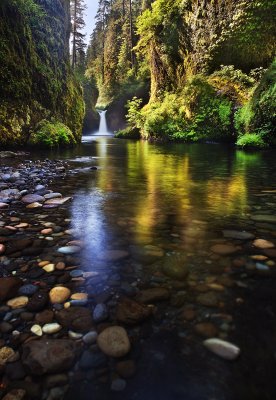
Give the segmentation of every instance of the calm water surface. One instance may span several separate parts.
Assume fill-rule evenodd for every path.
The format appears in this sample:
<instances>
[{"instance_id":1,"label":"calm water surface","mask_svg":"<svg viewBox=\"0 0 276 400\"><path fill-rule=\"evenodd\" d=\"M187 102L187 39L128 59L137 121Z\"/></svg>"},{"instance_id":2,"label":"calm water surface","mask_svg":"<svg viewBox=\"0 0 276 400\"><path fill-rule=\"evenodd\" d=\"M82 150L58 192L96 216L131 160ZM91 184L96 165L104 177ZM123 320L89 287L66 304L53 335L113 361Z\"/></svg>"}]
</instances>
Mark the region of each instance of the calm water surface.
<instances>
[{"instance_id":1,"label":"calm water surface","mask_svg":"<svg viewBox=\"0 0 276 400\"><path fill-rule=\"evenodd\" d=\"M275 241L276 235L275 211L276 197L275 153L271 151L259 152L246 152L219 145L185 145L179 144L161 145L144 142L117 140L111 137L85 137L81 147L48 156L65 158L76 170L75 175L69 178L61 192L74 195L71 210L72 227L77 238L83 239L86 244L82 254L83 269L99 272L101 279L88 289L99 293L111 291L116 296L131 293L131 289L164 286L170 289L172 294L170 301L160 303L151 322L129 329L134 344L131 356L137 362L137 374L128 382L125 391L118 394L100 390L89 379L81 389L72 388L72 395L88 399L179 400L234 400L275 399L276 316L275 254L262 261L269 271L258 271L252 255L263 255L263 250L254 248L252 241L224 238L222 231L226 229L251 232L258 238ZM218 329L217 336L235 343L241 348L241 357L235 362L225 361L208 352L202 345L203 338L193 330L197 322L212 322ZM163 260L177 253L185 259L190 271L189 280L184 284L164 276L162 266ZM207 307L200 303L197 295L208 290L210 282L223 286L222 291L214 291L219 300L215 306ZM213 253L210 249L215 243L236 246L236 254L223 256ZM196 318L189 323L181 316L187 305L196 311ZM117 261L110 256L114 250L126 251L128 256ZM272 215L272 221L254 221L254 215Z\"/></svg>"}]
</instances>

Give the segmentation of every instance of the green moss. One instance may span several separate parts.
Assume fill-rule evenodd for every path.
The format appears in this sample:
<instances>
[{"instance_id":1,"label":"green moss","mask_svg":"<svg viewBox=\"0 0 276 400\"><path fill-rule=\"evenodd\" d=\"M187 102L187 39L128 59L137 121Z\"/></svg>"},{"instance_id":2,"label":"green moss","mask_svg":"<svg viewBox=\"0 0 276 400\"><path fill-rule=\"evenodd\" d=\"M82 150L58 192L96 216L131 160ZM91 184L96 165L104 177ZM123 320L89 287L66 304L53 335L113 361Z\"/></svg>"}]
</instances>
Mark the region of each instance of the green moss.
<instances>
[{"instance_id":1,"label":"green moss","mask_svg":"<svg viewBox=\"0 0 276 400\"><path fill-rule=\"evenodd\" d=\"M37 145L47 147L67 146L72 145L77 143L72 132L67 126L60 122L52 122L45 120L40 122L35 131L30 137L29 142L32 145Z\"/></svg>"},{"instance_id":2,"label":"green moss","mask_svg":"<svg viewBox=\"0 0 276 400\"><path fill-rule=\"evenodd\" d=\"M242 136L238 139L236 145L245 148L264 148L268 146L264 141L258 134L253 133L251 134L246 134Z\"/></svg>"},{"instance_id":3,"label":"green moss","mask_svg":"<svg viewBox=\"0 0 276 400\"><path fill-rule=\"evenodd\" d=\"M127 139L140 139L141 135L139 129L131 127L127 127L126 129L120 130L114 134L116 138Z\"/></svg>"},{"instance_id":4,"label":"green moss","mask_svg":"<svg viewBox=\"0 0 276 400\"><path fill-rule=\"evenodd\" d=\"M228 100L225 96L218 94L204 76L196 76L187 82L183 89L177 93L166 93L162 99L158 101L150 103L140 111L136 109L138 104L136 100L129 104L129 109L128 120L133 123L135 120L137 129L142 127L143 137L156 139L169 140L194 141L218 140L222 141L233 140L233 136L231 128L232 124L232 102Z\"/></svg>"}]
</instances>

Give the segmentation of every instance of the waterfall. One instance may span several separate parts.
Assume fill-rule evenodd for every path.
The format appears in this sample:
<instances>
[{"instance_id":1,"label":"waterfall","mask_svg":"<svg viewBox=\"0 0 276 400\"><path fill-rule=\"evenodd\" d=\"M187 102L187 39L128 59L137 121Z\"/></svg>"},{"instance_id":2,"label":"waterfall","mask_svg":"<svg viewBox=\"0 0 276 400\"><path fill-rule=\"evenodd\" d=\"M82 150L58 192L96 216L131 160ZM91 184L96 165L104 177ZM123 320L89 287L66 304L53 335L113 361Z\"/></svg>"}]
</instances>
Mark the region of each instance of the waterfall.
<instances>
[{"instance_id":1,"label":"waterfall","mask_svg":"<svg viewBox=\"0 0 276 400\"><path fill-rule=\"evenodd\" d=\"M98 134L101 135L105 135L109 133L107 128L106 115L106 110L104 111L99 111L100 119L100 123L99 130Z\"/></svg>"}]
</instances>

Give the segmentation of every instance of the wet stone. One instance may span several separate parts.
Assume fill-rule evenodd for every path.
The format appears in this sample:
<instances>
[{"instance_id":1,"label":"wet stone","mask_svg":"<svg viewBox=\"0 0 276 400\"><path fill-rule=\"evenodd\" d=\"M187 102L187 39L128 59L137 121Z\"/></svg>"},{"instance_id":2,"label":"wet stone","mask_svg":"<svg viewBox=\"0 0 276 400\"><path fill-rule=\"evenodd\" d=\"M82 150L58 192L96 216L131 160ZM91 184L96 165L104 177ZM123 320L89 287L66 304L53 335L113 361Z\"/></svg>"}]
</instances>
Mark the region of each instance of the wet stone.
<instances>
[{"instance_id":1,"label":"wet stone","mask_svg":"<svg viewBox=\"0 0 276 400\"><path fill-rule=\"evenodd\" d=\"M26 397L26 390L22 389L13 389L7 393L2 399L3 400L24 400Z\"/></svg>"},{"instance_id":2,"label":"wet stone","mask_svg":"<svg viewBox=\"0 0 276 400\"><path fill-rule=\"evenodd\" d=\"M127 333L123 327L117 326L113 326L106 329L100 333L97 339L97 343L102 352L107 355L111 357L122 357L126 355L130 350L130 342Z\"/></svg>"},{"instance_id":3,"label":"wet stone","mask_svg":"<svg viewBox=\"0 0 276 400\"><path fill-rule=\"evenodd\" d=\"M0 301L4 301L12 298L17 295L19 289L23 283L21 279L14 277L3 277L5 278L0 278Z\"/></svg>"},{"instance_id":4,"label":"wet stone","mask_svg":"<svg viewBox=\"0 0 276 400\"><path fill-rule=\"evenodd\" d=\"M218 298L216 293L212 292L208 292L206 293L200 294L197 298L197 302L202 305L208 307L217 307L219 303Z\"/></svg>"},{"instance_id":5,"label":"wet stone","mask_svg":"<svg viewBox=\"0 0 276 400\"><path fill-rule=\"evenodd\" d=\"M210 338L213 337L217 336L218 332L218 330L216 326L212 323L208 322L203 322L195 325L194 329L196 333L204 337Z\"/></svg>"},{"instance_id":6,"label":"wet stone","mask_svg":"<svg viewBox=\"0 0 276 400\"><path fill-rule=\"evenodd\" d=\"M121 300L118 305L116 311L116 319L120 322L130 325L134 325L141 322L146 319L149 318L152 314L152 309L149 307L132 300L126 298L122 300Z\"/></svg>"},{"instance_id":7,"label":"wet stone","mask_svg":"<svg viewBox=\"0 0 276 400\"><path fill-rule=\"evenodd\" d=\"M35 311L40 311L44 309L48 303L49 299L48 293L44 291L40 291L38 292L37 292L31 297L27 306L28 311L34 312Z\"/></svg>"},{"instance_id":8,"label":"wet stone","mask_svg":"<svg viewBox=\"0 0 276 400\"><path fill-rule=\"evenodd\" d=\"M42 196L35 194L29 194L21 198L22 202L23 202L27 204L36 203L43 203L45 200L46 199Z\"/></svg>"},{"instance_id":9,"label":"wet stone","mask_svg":"<svg viewBox=\"0 0 276 400\"><path fill-rule=\"evenodd\" d=\"M95 308L94 307L93 316L93 320L97 323L101 322L107 319L109 314L107 306L104 304L97 304Z\"/></svg>"},{"instance_id":10,"label":"wet stone","mask_svg":"<svg viewBox=\"0 0 276 400\"><path fill-rule=\"evenodd\" d=\"M106 356L100 352L92 352L88 350L85 350L82 355L79 363L80 367L80 368L84 369L97 368L102 367L106 364L107 360Z\"/></svg>"},{"instance_id":11,"label":"wet stone","mask_svg":"<svg viewBox=\"0 0 276 400\"><path fill-rule=\"evenodd\" d=\"M169 299L170 295L170 293L168 289L159 287L161 288L154 288L143 290L139 292L136 298L138 302L145 303L150 303L158 301L165 300Z\"/></svg>"},{"instance_id":12,"label":"wet stone","mask_svg":"<svg viewBox=\"0 0 276 400\"><path fill-rule=\"evenodd\" d=\"M76 348L74 342L70 340L60 339L53 339L49 340L43 339L32 341L23 345L22 361L25 368L33 375L40 375L63 372L69 369L73 365L76 355Z\"/></svg>"},{"instance_id":13,"label":"wet stone","mask_svg":"<svg viewBox=\"0 0 276 400\"><path fill-rule=\"evenodd\" d=\"M164 274L171 278L176 280L181 279L181 280L186 278L187 277L189 273L189 269L187 265L187 260L185 256L181 254L172 254L170 255L165 257L163 266L163 270Z\"/></svg>"},{"instance_id":14,"label":"wet stone","mask_svg":"<svg viewBox=\"0 0 276 400\"><path fill-rule=\"evenodd\" d=\"M65 328L72 329L73 331L85 333L90 330L93 325L92 317L90 312L87 308L81 307L71 307L68 309L64 309L57 313L56 318L59 323Z\"/></svg>"},{"instance_id":15,"label":"wet stone","mask_svg":"<svg viewBox=\"0 0 276 400\"><path fill-rule=\"evenodd\" d=\"M235 246L228 244L217 244L213 246L212 246L210 250L214 253L219 254L217 255L222 255L224 256L233 254L238 251L238 248Z\"/></svg>"},{"instance_id":16,"label":"wet stone","mask_svg":"<svg viewBox=\"0 0 276 400\"><path fill-rule=\"evenodd\" d=\"M38 286L30 284L27 284L22 286L21 287L18 292L18 294L27 296L31 296L38 291Z\"/></svg>"}]
</instances>

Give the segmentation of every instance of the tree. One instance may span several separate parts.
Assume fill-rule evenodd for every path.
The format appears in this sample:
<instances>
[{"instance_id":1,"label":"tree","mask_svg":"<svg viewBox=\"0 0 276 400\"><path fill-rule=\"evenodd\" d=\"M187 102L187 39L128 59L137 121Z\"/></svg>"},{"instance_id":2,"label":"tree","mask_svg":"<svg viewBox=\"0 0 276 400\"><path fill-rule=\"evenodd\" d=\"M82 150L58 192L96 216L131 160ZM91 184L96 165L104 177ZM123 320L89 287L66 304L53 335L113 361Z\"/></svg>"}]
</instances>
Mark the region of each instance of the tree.
<instances>
[{"instance_id":1,"label":"tree","mask_svg":"<svg viewBox=\"0 0 276 400\"><path fill-rule=\"evenodd\" d=\"M71 9L72 43L72 66L74 70L77 64L78 66L84 65L86 44L85 41L85 34L82 33L83 28L85 27L84 16L84 12L87 7L84 3L84 0L70 0Z\"/></svg>"}]
</instances>

